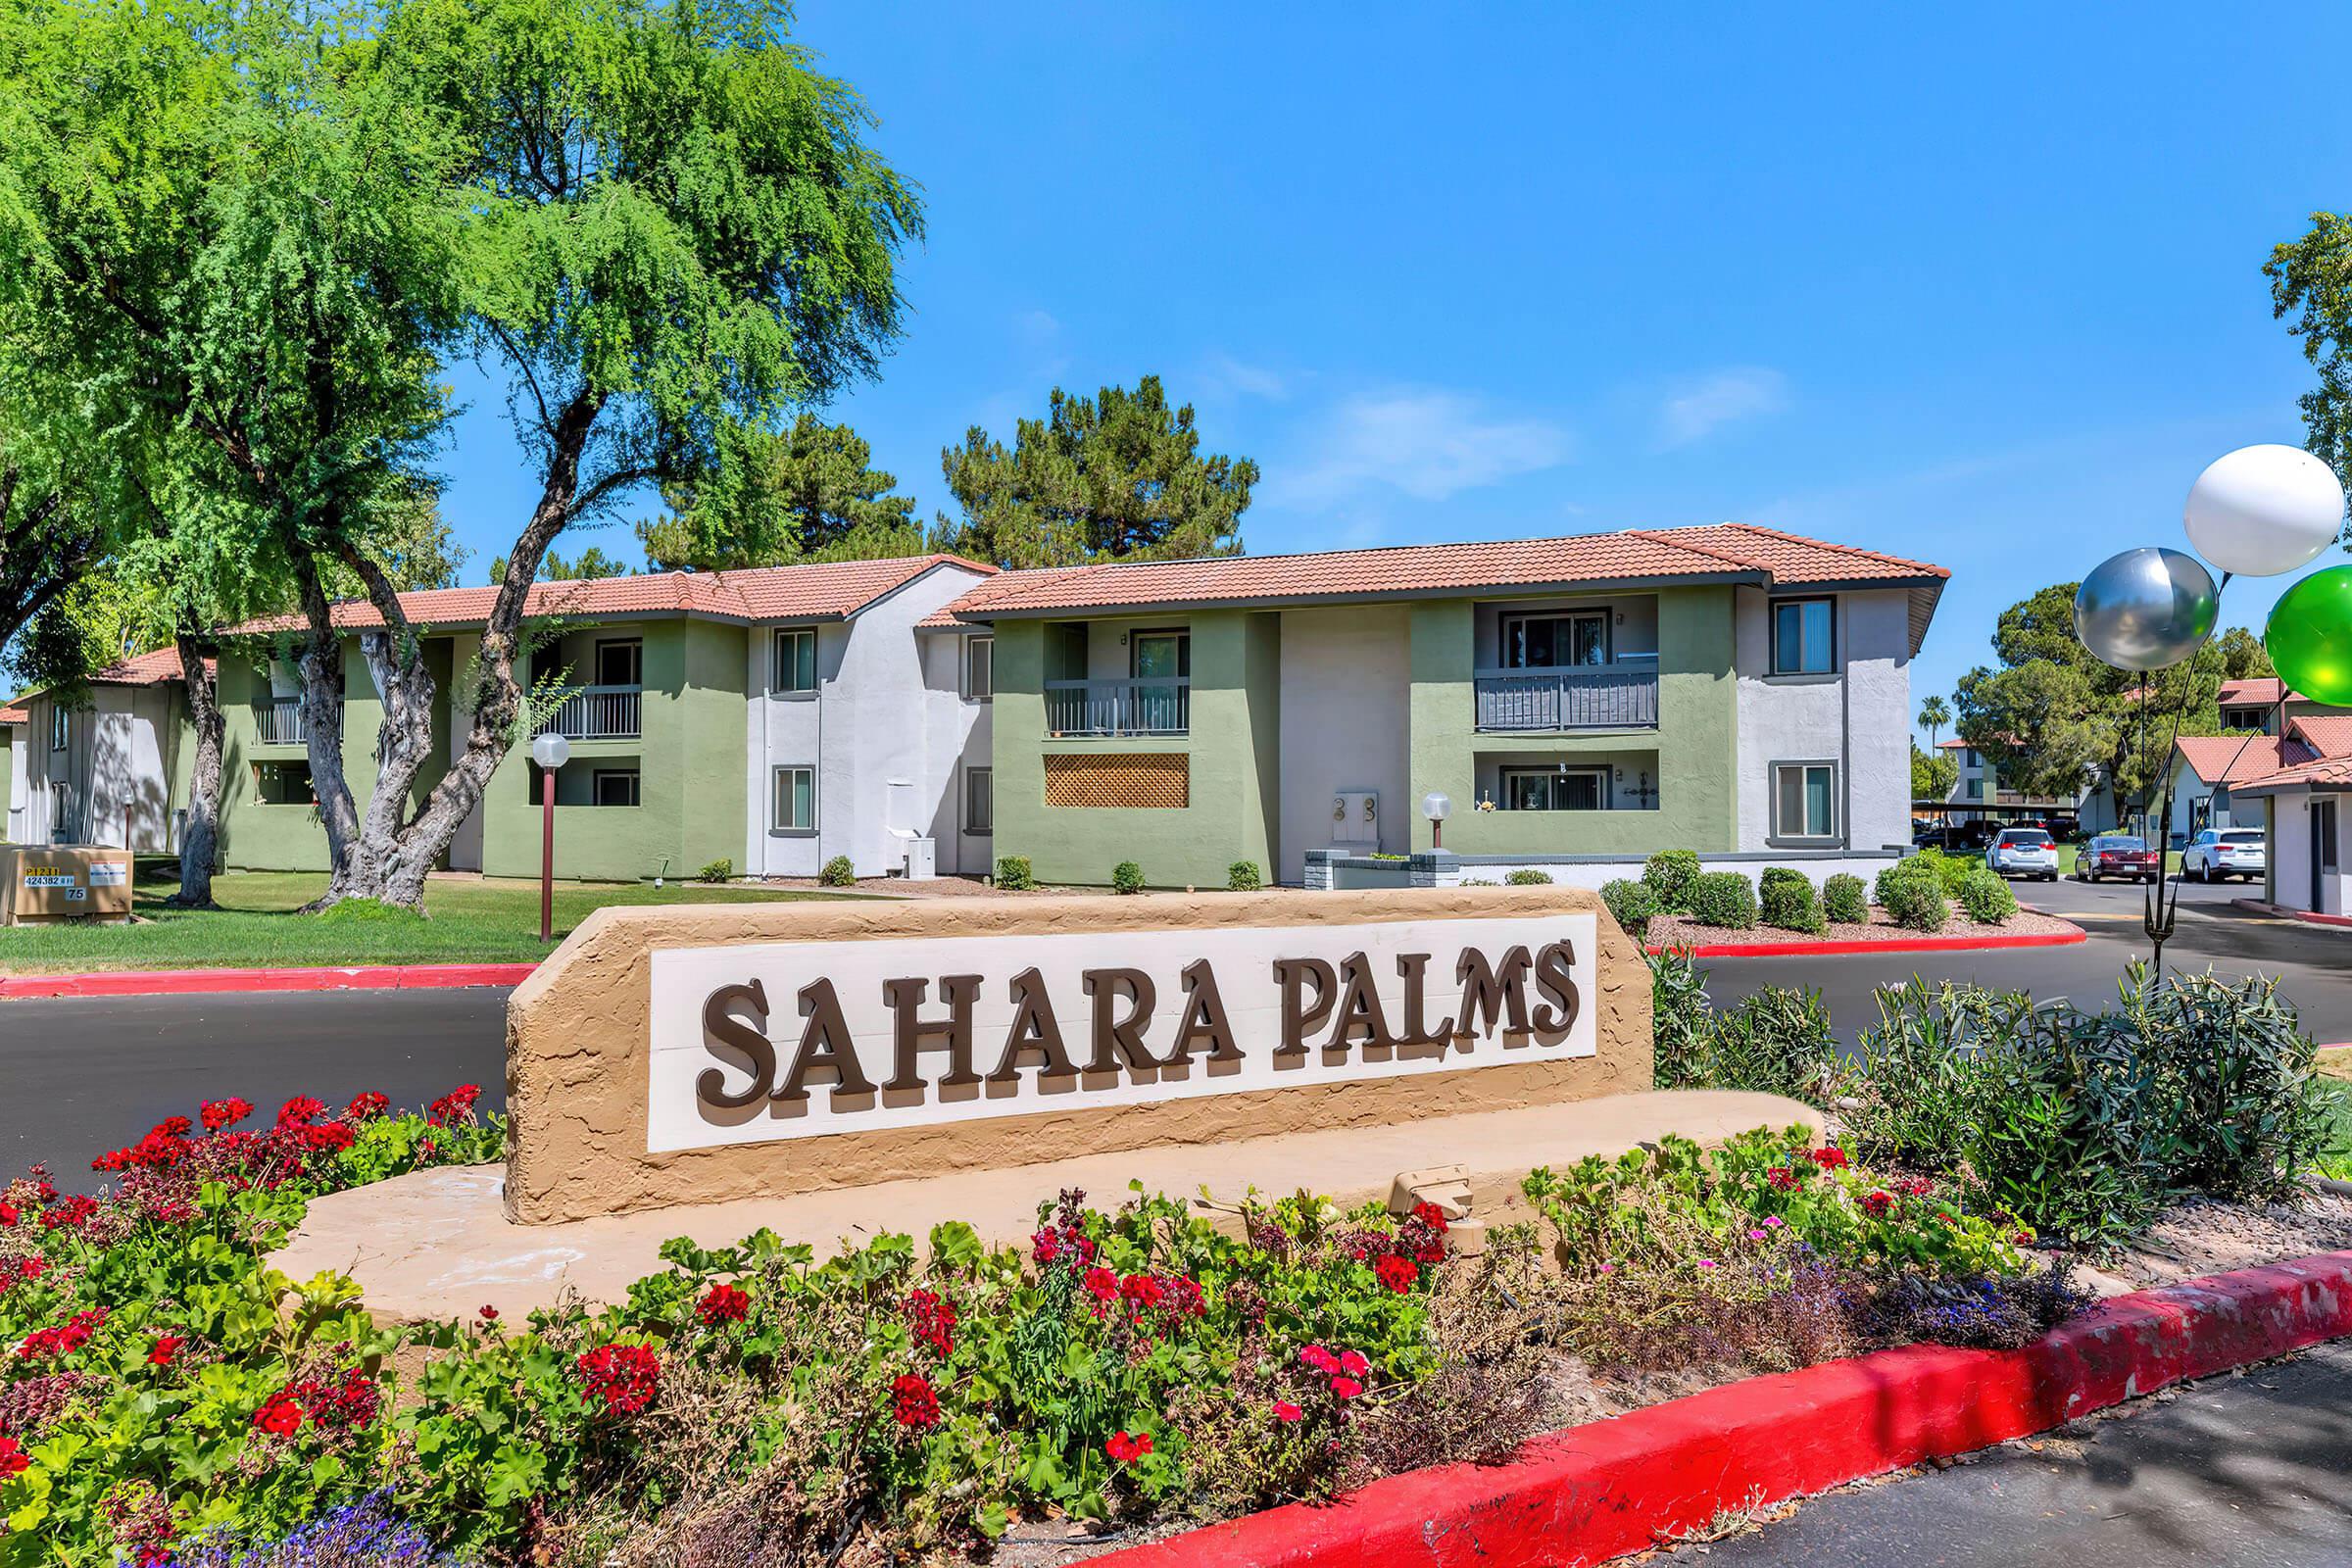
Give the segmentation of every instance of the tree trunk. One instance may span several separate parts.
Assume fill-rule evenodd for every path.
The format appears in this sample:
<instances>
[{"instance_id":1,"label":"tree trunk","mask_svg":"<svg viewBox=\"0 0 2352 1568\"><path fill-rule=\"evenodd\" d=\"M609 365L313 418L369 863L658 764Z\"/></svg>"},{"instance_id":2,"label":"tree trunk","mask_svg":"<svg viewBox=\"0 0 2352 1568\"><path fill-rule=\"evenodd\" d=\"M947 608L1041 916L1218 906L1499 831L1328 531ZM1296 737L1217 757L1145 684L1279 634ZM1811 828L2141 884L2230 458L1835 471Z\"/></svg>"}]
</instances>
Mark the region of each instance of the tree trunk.
<instances>
[{"instance_id":1,"label":"tree trunk","mask_svg":"<svg viewBox=\"0 0 2352 1568\"><path fill-rule=\"evenodd\" d=\"M183 907L214 907L211 884L217 854L218 829L223 766L224 721L218 700L217 676L206 668L207 647L195 636L184 630L174 636L195 733L190 798L181 838L179 890L169 902Z\"/></svg>"},{"instance_id":2,"label":"tree trunk","mask_svg":"<svg viewBox=\"0 0 2352 1568\"><path fill-rule=\"evenodd\" d=\"M304 602L311 628L304 658L306 717L325 675L322 649L334 651L334 755L328 761L336 806L322 780L318 719L311 717L313 771L335 867L327 891L307 908L315 910L349 898L368 898L421 912L426 876L443 858L513 743L524 697L515 673L527 596L548 547L569 519L578 494L579 463L604 402L603 395L586 391L573 398L555 422L541 497L512 552L483 634L475 671L471 720L466 747L411 818L407 813L416 778L434 749L432 708L437 689L424 663L422 646L379 566L348 547L342 559L361 578L386 628L362 634L361 647L383 702L384 718L378 734L376 787L364 816L356 811L341 766L340 652L315 570L306 575Z\"/></svg>"}]
</instances>

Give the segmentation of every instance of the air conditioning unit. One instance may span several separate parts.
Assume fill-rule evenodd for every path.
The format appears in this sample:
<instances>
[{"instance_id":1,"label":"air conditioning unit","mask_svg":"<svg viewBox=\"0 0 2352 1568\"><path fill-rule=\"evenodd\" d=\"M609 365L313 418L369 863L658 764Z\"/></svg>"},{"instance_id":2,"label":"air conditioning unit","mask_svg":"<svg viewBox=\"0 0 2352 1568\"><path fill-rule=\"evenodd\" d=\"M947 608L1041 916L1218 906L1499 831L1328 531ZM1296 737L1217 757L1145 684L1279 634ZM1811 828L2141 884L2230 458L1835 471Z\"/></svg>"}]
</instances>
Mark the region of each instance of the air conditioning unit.
<instances>
[{"instance_id":1,"label":"air conditioning unit","mask_svg":"<svg viewBox=\"0 0 2352 1568\"><path fill-rule=\"evenodd\" d=\"M935 839L916 835L907 829L892 828L891 833L902 853L902 873L907 880L928 880L937 878L937 844Z\"/></svg>"}]
</instances>

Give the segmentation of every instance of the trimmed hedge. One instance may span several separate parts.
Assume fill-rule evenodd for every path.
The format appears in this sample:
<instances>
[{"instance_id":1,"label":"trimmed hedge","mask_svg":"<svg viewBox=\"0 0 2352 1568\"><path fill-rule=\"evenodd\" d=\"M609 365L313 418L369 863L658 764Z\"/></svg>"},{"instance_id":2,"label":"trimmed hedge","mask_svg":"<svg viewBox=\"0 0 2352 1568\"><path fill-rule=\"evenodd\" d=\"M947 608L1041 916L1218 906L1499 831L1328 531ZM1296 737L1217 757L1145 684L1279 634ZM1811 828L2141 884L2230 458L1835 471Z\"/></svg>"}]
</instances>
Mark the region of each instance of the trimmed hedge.
<instances>
[{"instance_id":1,"label":"trimmed hedge","mask_svg":"<svg viewBox=\"0 0 2352 1568\"><path fill-rule=\"evenodd\" d=\"M1701 870L1697 853L1686 850L1673 850L1653 854L1645 863L1642 878L1656 897L1665 912L1685 912Z\"/></svg>"},{"instance_id":2,"label":"trimmed hedge","mask_svg":"<svg viewBox=\"0 0 2352 1568\"><path fill-rule=\"evenodd\" d=\"M996 885L1003 889L1018 891L1032 890L1036 887L1031 859L1024 856L1006 856L999 858L996 863Z\"/></svg>"},{"instance_id":3,"label":"trimmed hedge","mask_svg":"<svg viewBox=\"0 0 2352 1568\"><path fill-rule=\"evenodd\" d=\"M1111 884L1115 893L1123 895L1139 894L1146 884L1144 873L1139 863L1131 860L1120 861L1112 870Z\"/></svg>"},{"instance_id":4,"label":"trimmed hedge","mask_svg":"<svg viewBox=\"0 0 2352 1568\"><path fill-rule=\"evenodd\" d=\"M1251 860L1245 859L1235 861L1229 866L1227 888L1231 891L1253 891L1261 889L1263 885L1262 873L1257 863Z\"/></svg>"},{"instance_id":5,"label":"trimmed hedge","mask_svg":"<svg viewBox=\"0 0 2352 1568\"><path fill-rule=\"evenodd\" d=\"M1936 876L1917 872L1900 875L1883 872L1879 879L1879 901L1896 924L1925 933L1939 930L1948 918L1949 908Z\"/></svg>"},{"instance_id":6,"label":"trimmed hedge","mask_svg":"<svg viewBox=\"0 0 2352 1568\"><path fill-rule=\"evenodd\" d=\"M1655 893L1644 881L1620 878L1605 883L1599 891L1604 904L1623 929L1638 942L1645 937L1649 921L1663 911Z\"/></svg>"},{"instance_id":7,"label":"trimmed hedge","mask_svg":"<svg viewBox=\"0 0 2352 1568\"><path fill-rule=\"evenodd\" d=\"M1997 924L2016 914L2019 906L2014 892L2006 880L1987 867L1980 867L1961 884L1957 901L1972 920L1984 924Z\"/></svg>"},{"instance_id":8,"label":"trimmed hedge","mask_svg":"<svg viewBox=\"0 0 2352 1568\"><path fill-rule=\"evenodd\" d=\"M1811 880L1802 873L1790 868L1774 866L1763 871L1759 889L1760 917L1763 924L1777 928L1806 933L1818 933L1827 927Z\"/></svg>"},{"instance_id":9,"label":"trimmed hedge","mask_svg":"<svg viewBox=\"0 0 2352 1568\"><path fill-rule=\"evenodd\" d=\"M1550 885L1554 880L1550 874L1540 869L1522 867L1509 872L1504 879L1507 886L1524 886Z\"/></svg>"},{"instance_id":10,"label":"trimmed hedge","mask_svg":"<svg viewBox=\"0 0 2352 1568\"><path fill-rule=\"evenodd\" d=\"M855 885L857 878L853 862L848 856L836 856L825 862L820 871L819 880L822 885L834 887L847 887Z\"/></svg>"},{"instance_id":11,"label":"trimmed hedge","mask_svg":"<svg viewBox=\"0 0 2352 1568\"><path fill-rule=\"evenodd\" d=\"M1822 888L1822 902L1828 921L1844 924L1867 924L1869 919L1867 886L1860 876L1850 873L1839 872L1827 878Z\"/></svg>"},{"instance_id":12,"label":"trimmed hedge","mask_svg":"<svg viewBox=\"0 0 2352 1568\"><path fill-rule=\"evenodd\" d=\"M1755 888L1744 875L1732 871L1702 872L1692 884L1690 893L1688 913L1698 923L1726 929L1750 929L1757 923L1759 911Z\"/></svg>"}]
</instances>

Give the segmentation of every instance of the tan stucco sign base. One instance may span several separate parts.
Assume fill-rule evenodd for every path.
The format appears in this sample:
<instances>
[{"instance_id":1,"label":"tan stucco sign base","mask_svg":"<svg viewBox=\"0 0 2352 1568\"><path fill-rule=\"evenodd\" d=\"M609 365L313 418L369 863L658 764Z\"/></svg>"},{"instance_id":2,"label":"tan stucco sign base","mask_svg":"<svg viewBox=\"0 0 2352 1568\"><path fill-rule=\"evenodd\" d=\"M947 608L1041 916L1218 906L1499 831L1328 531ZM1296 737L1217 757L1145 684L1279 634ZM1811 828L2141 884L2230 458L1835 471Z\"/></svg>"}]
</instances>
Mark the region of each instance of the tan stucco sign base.
<instances>
[{"instance_id":1,"label":"tan stucco sign base","mask_svg":"<svg viewBox=\"0 0 2352 1568\"><path fill-rule=\"evenodd\" d=\"M513 1220L540 1225L655 1207L796 1194L1021 1166L1128 1150L1188 1148L1560 1103L1649 1088L1649 978L1640 956L1591 892L1549 888L819 903L599 910L512 997L507 1080L514 1137L504 1201Z\"/></svg>"}]
</instances>

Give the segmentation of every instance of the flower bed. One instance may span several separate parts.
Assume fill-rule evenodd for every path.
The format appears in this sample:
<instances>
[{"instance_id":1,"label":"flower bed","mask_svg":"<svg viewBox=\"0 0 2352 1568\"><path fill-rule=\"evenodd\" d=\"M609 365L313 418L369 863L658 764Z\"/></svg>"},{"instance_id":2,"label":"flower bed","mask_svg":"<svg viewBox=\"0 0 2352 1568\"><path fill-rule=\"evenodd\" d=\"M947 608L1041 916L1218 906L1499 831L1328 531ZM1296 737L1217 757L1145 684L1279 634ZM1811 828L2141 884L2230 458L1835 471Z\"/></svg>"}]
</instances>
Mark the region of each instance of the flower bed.
<instances>
[{"instance_id":1,"label":"flower bed","mask_svg":"<svg viewBox=\"0 0 2352 1568\"><path fill-rule=\"evenodd\" d=\"M39 1176L10 1186L0 1221L0 1564L433 1561L566 1564L816 1562L986 1549L1018 1520L1191 1524L1444 1460L1500 1457L1537 1430L1716 1381L1913 1341L2017 1344L2080 1303L2014 1224L1947 1183L1866 1171L1795 1131L1750 1134L1712 1153L1684 1143L1527 1178L1542 1222L1497 1229L1477 1257L1456 1254L1443 1212L1344 1211L1306 1196L1249 1207L1235 1236L1175 1200L1140 1193L1108 1212L1068 1192L1045 1205L1029 1250L988 1250L962 1225L939 1226L923 1245L891 1235L825 1262L763 1234L714 1251L677 1241L623 1303L564 1306L510 1323L490 1299L468 1320L392 1335L373 1328L349 1283L328 1274L296 1286L264 1264L313 1194L495 1151L502 1135L462 1091L421 1115L393 1115L371 1095L337 1113L299 1098L257 1132L242 1102L218 1102L100 1162L116 1180L96 1197L67 1196Z\"/></svg>"}]
</instances>

